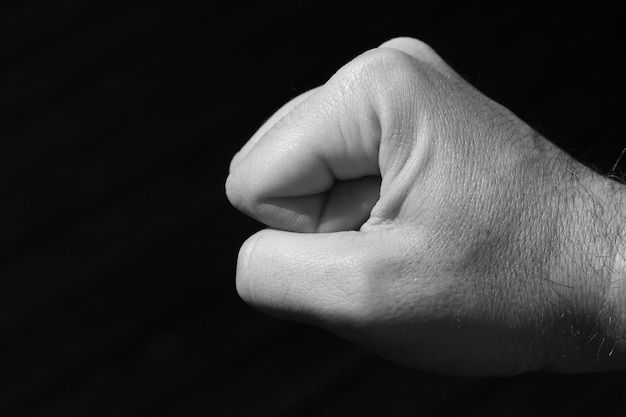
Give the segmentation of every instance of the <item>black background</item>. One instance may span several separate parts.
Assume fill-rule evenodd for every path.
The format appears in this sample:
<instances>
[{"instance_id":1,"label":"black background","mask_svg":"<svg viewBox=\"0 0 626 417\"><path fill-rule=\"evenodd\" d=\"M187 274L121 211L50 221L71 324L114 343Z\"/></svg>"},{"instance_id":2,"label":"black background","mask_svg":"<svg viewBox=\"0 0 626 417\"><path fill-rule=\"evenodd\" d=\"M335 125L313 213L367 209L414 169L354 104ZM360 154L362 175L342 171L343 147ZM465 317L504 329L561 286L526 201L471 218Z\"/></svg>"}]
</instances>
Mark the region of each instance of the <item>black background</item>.
<instances>
[{"instance_id":1,"label":"black background","mask_svg":"<svg viewBox=\"0 0 626 417\"><path fill-rule=\"evenodd\" d=\"M240 302L234 287L235 260L240 243L262 226L231 209L222 190L231 157L269 115L288 99L325 81L341 66L360 53L398 34L413 36L428 42L465 78L582 161L607 174L625 145L622 129L623 66L622 7L596 4L574 7L572 2L549 2L494 8L458 7L447 2L374 2L325 4L318 2L213 4L199 1L111 3L107 2L61 1L1 4L0 15L0 416L264 416L525 415L541 412L557 415L621 414L626 377L623 373L569 376L539 372L506 379L444 377L396 366L315 328L265 317Z\"/></svg>"}]
</instances>

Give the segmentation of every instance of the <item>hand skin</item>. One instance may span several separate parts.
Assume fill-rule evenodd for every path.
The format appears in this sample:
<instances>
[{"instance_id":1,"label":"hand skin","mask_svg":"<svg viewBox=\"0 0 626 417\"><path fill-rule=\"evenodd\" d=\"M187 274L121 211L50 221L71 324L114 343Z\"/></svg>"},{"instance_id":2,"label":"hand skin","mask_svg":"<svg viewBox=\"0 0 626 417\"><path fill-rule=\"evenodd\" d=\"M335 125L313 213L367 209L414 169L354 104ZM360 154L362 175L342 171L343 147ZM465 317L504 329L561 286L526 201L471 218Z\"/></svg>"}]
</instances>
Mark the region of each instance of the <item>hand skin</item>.
<instances>
[{"instance_id":1,"label":"hand skin","mask_svg":"<svg viewBox=\"0 0 626 417\"><path fill-rule=\"evenodd\" d=\"M275 113L233 159L226 185L227 196L235 207L270 227L251 236L240 249L237 270L237 290L243 300L270 315L317 325L401 364L438 373L475 376L516 374L543 369L561 372L587 372L626 368L626 300L626 187L588 170L541 136L505 108L484 96L455 73L430 47L413 38L397 38L359 56L339 70L325 85L299 96Z\"/></svg>"}]
</instances>

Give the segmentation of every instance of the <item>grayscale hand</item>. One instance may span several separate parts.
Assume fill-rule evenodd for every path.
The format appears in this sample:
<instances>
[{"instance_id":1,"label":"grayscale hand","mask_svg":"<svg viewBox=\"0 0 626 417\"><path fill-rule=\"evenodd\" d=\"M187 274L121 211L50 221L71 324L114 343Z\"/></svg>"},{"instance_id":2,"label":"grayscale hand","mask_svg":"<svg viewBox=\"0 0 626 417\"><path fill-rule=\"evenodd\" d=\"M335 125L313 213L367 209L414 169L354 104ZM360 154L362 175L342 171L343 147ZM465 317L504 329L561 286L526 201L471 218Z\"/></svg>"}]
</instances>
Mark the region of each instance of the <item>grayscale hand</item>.
<instances>
[{"instance_id":1,"label":"grayscale hand","mask_svg":"<svg viewBox=\"0 0 626 417\"><path fill-rule=\"evenodd\" d=\"M545 139L505 108L486 97L461 78L427 45L412 38L397 38L359 56L339 70L327 83L294 99L275 114L234 157L225 189L233 206L269 226L246 241L240 252L237 270L237 291L246 302L271 315L317 325L394 361L420 369L449 374L472 375L509 375L542 369L564 372L577 372L624 368L626 343L620 345L626 318L626 270L624 236L626 224L626 187L589 170Z\"/></svg>"}]
</instances>

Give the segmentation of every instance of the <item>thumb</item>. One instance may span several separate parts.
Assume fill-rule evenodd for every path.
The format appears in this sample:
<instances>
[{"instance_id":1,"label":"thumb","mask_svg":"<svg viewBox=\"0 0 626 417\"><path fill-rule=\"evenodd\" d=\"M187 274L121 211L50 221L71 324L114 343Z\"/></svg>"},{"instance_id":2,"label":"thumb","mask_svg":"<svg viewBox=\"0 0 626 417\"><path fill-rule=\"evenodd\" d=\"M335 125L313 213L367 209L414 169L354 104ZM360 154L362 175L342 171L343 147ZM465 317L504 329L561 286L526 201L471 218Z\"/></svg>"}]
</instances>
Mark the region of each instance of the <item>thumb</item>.
<instances>
[{"instance_id":1,"label":"thumb","mask_svg":"<svg viewBox=\"0 0 626 417\"><path fill-rule=\"evenodd\" d=\"M373 249L376 244L366 233L353 231L331 233L305 234L266 229L255 234L246 241L239 252L236 279L237 291L243 300L266 313L281 318L300 321L325 327L332 327L340 322L351 322L368 311L367 303L360 302L368 292L365 284L366 271L374 266L376 255Z\"/></svg>"}]
</instances>

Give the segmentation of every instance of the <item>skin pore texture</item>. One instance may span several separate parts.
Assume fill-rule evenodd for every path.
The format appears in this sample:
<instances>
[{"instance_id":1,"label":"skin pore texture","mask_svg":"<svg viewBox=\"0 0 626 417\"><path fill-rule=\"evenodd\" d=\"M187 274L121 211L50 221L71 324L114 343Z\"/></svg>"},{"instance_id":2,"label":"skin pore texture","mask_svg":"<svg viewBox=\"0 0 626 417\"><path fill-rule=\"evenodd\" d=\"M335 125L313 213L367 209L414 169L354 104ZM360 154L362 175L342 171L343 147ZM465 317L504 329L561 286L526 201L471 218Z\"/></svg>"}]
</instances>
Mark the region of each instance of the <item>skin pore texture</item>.
<instances>
[{"instance_id":1,"label":"skin pore texture","mask_svg":"<svg viewBox=\"0 0 626 417\"><path fill-rule=\"evenodd\" d=\"M268 314L319 326L394 361L419 369L457 375L510 375L542 369L564 372L582 372L622 369L626 366L626 332L625 187L586 168L534 131L505 108L481 94L451 69L429 46L414 38L396 38L350 61L325 84L293 99L270 118L233 159L226 185L227 197L236 208L269 226L248 239L241 248L237 268L237 289L243 300Z\"/></svg>"}]
</instances>

